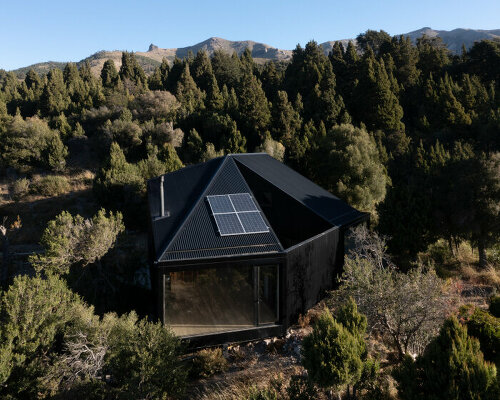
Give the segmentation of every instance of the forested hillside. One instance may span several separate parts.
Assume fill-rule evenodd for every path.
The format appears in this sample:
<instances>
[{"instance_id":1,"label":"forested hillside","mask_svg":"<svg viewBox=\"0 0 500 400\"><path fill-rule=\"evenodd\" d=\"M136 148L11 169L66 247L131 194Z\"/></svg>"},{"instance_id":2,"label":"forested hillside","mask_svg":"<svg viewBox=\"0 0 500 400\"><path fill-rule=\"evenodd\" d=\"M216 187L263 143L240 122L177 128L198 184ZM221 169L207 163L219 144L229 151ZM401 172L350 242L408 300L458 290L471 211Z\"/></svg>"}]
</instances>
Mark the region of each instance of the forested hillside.
<instances>
[{"instance_id":1,"label":"forested hillside","mask_svg":"<svg viewBox=\"0 0 500 400\"><path fill-rule=\"evenodd\" d=\"M452 55L439 38L421 37L414 46L408 37L390 37L383 32L369 31L358 36L358 51L351 42L345 49L338 41L327 56L314 40L294 50L291 62L256 64L248 50L239 55L216 51L211 58L204 50L170 65L166 59L148 77L133 54L124 52L119 70L112 60L106 61L98 78L92 73L88 63L78 68L72 63L41 76L30 70L22 81L12 72L0 71L0 214L3 259L0 280L6 283L21 270L45 271L52 278L39 285L42 294L48 285L57 289L72 317L66 317L51 332L95 318L92 310L72 299L73 294L54 275L66 277L70 287L91 303L99 314L140 308L140 314L148 314L147 295L130 287L138 281L137 268L146 266L147 209L145 199L145 180L228 153L266 151L357 208L371 214L371 228L390 237L387 249L401 270L409 269L419 253L439 251L456 255L462 243L467 243L479 257L474 267L480 272L489 269L497 286L500 254L500 41L481 41L459 55ZM154 350L177 355L177 341L156 331L156 325L137 321L137 315L109 316L97 325L110 336L111 371L142 388L130 396L143 396L145 390L168 390L170 380L157 387L157 376L147 375L144 388L135 372L137 364L119 364L129 357L148 372L149 353L140 355L141 341L151 337ZM3 382L17 382L10 389L31 397L31 378L46 391L37 395L47 397L61 385L71 386L71 380L40 381L41 359L25 357L29 349L23 347L13 364L1 360L13 356L0 346L0 395ZM15 286L4 292L4 315L10 297L27 290L24 280L16 277ZM449 330L462 332L452 320L440 334L444 338ZM112 257L105 257L120 236ZM180 392L177 385L186 378L183 374L172 387ZM40 352L53 351L48 341ZM119 339L121 333L132 339L126 343ZM319 320L331 325L331 315ZM88 335L99 342L97 330ZM7 365L23 365L12 372ZM22 254L13 263L15 250Z\"/></svg>"},{"instance_id":2,"label":"forested hillside","mask_svg":"<svg viewBox=\"0 0 500 400\"><path fill-rule=\"evenodd\" d=\"M13 168L29 177L34 171L65 172L68 143L77 139L89 142L95 162L88 168L96 171L95 193L104 206L125 210L125 217L130 219L124 195L113 197L109 191L143 191L144 179L225 153L266 150L362 210L371 212L381 231L392 236L391 251L399 256L411 257L440 237L452 243L462 239L470 240L482 253L494 244L498 233L498 188L494 183L498 170L500 103L498 86L500 81L500 43L482 41L459 57L452 57L438 39L421 39L415 47L405 38L389 38L386 34L370 31L359 37L362 56L350 45L345 49L338 42L327 58L314 41L295 49L289 65L269 63L261 67L254 63L248 50L240 58L217 51L211 59L203 52L185 60L176 59L171 68L166 61L148 78L132 54L124 53L122 66L118 72L111 61L104 65L100 79L95 78L85 65L79 70L71 63L62 72L54 68L44 77L30 71L24 81L18 81L12 73L1 74L1 157L3 169Z\"/></svg>"}]
</instances>

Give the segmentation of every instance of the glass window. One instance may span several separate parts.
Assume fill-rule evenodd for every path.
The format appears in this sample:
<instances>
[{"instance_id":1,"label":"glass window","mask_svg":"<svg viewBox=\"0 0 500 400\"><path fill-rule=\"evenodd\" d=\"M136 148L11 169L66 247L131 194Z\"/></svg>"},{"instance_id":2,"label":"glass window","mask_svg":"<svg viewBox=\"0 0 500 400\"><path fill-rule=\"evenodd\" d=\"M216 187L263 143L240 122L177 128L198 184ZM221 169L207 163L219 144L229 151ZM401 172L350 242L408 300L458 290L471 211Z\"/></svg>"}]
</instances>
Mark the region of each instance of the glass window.
<instances>
[{"instance_id":1,"label":"glass window","mask_svg":"<svg viewBox=\"0 0 500 400\"><path fill-rule=\"evenodd\" d=\"M268 324L276 322L278 319L278 307L279 303L278 290L278 268L274 265L269 266L264 266L258 267L259 281L259 324Z\"/></svg>"},{"instance_id":2,"label":"glass window","mask_svg":"<svg viewBox=\"0 0 500 400\"><path fill-rule=\"evenodd\" d=\"M174 333L180 336L186 336L252 328L259 324L266 324L275 323L278 319L279 294L278 289L278 266L273 264L268 266L232 266L166 273L164 280L165 323L173 329Z\"/></svg>"}]
</instances>

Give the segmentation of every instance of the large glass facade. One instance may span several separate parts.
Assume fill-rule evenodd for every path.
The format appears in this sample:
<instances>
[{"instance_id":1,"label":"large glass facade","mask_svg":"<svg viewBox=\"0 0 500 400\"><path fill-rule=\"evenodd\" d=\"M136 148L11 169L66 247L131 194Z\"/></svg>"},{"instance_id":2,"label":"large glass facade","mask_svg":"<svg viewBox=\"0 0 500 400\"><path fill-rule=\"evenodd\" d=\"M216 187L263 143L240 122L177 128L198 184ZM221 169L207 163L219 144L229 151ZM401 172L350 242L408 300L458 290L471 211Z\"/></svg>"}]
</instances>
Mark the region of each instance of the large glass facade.
<instances>
[{"instance_id":1,"label":"large glass facade","mask_svg":"<svg viewBox=\"0 0 500 400\"><path fill-rule=\"evenodd\" d=\"M255 266L237 265L166 273L164 277L164 299L165 323L170 326L178 336L188 336L251 328L258 325L275 323L278 319L279 299L279 270L277 265Z\"/></svg>"}]
</instances>

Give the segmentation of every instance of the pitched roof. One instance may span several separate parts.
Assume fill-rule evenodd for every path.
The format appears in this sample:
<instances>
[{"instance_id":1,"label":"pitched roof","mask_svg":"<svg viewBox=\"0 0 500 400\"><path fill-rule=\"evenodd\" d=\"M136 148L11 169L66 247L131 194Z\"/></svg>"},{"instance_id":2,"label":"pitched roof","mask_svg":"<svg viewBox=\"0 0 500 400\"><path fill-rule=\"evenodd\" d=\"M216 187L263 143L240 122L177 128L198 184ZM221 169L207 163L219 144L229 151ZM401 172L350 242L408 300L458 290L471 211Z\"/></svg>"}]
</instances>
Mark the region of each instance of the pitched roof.
<instances>
[{"instance_id":1,"label":"pitched roof","mask_svg":"<svg viewBox=\"0 0 500 400\"><path fill-rule=\"evenodd\" d=\"M255 198L249 185L244 177L246 170L250 170L290 196L333 226L340 226L351 223L366 215L354 209L339 199L283 164L264 153L250 154L229 155L185 168L163 176L164 202L164 217L161 216L161 208L160 193L161 177L148 180L148 195L153 241L154 259L159 262L166 261L193 259L251 254L277 254L284 251L282 244L256 201L258 207L267 224L270 228L270 232L241 235L219 236L205 196L238 193L249 193Z\"/></svg>"}]
</instances>

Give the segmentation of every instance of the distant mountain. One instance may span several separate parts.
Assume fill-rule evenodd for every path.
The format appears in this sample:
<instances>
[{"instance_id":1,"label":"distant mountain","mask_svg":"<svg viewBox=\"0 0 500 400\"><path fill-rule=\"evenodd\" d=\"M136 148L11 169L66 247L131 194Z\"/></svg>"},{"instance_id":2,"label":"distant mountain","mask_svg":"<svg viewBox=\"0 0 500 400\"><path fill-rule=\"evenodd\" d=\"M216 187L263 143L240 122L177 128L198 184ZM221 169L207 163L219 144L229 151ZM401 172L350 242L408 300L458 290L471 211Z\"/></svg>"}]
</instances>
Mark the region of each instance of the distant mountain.
<instances>
[{"instance_id":1,"label":"distant mountain","mask_svg":"<svg viewBox=\"0 0 500 400\"><path fill-rule=\"evenodd\" d=\"M190 47L163 49L151 43L147 52L136 52L135 54L139 62L147 74L151 73L161 62L164 57L171 62L177 57L181 59L188 56L189 52L195 54L203 48L211 56L215 50L221 50L230 53L236 52L239 56L247 47L252 51L252 55L257 63L264 63L269 60L278 61L290 61L292 54L292 50L282 50L269 45L252 41L231 41L221 38L213 37ZM441 37L446 46L454 53L460 53L463 43L468 49L477 41L488 39L500 39L500 29L496 30L455 29L451 31L436 30L426 27L403 35L410 37L413 41L425 34L431 37ZM99 74L105 61L111 58L115 63L116 67L120 68L122 51L117 50L113 51L100 51L78 62L79 66L88 60L94 73ZM24 78L25 74L32 68L39 74L45 74L52 68L64 68L65 62L45 62L14 70L19 78ZM327 55L330 52L336 41L329 41L320 44ZM338 40L345 46L356 39L344 39Z\"/></svg>"},{"instance_id":2,"label":"distant mountain","mask_svg":"<svg viewBox=\"0 0 500 400\"><path fill-rule=\"evenodd\" d=\"M494 30L484 30L462 29L460 28L449 31L441 30L434 30L428 27L423 28L406 34L405 35L410 37L415 44L417 38L419 38L424 35L431 37L440 37L451 52L457 54L461 53L462 44L464 44L468 50L475 42L487 39L489 40L494 39L500 39L500 29Z\"/></svg>"}]
</instances>

